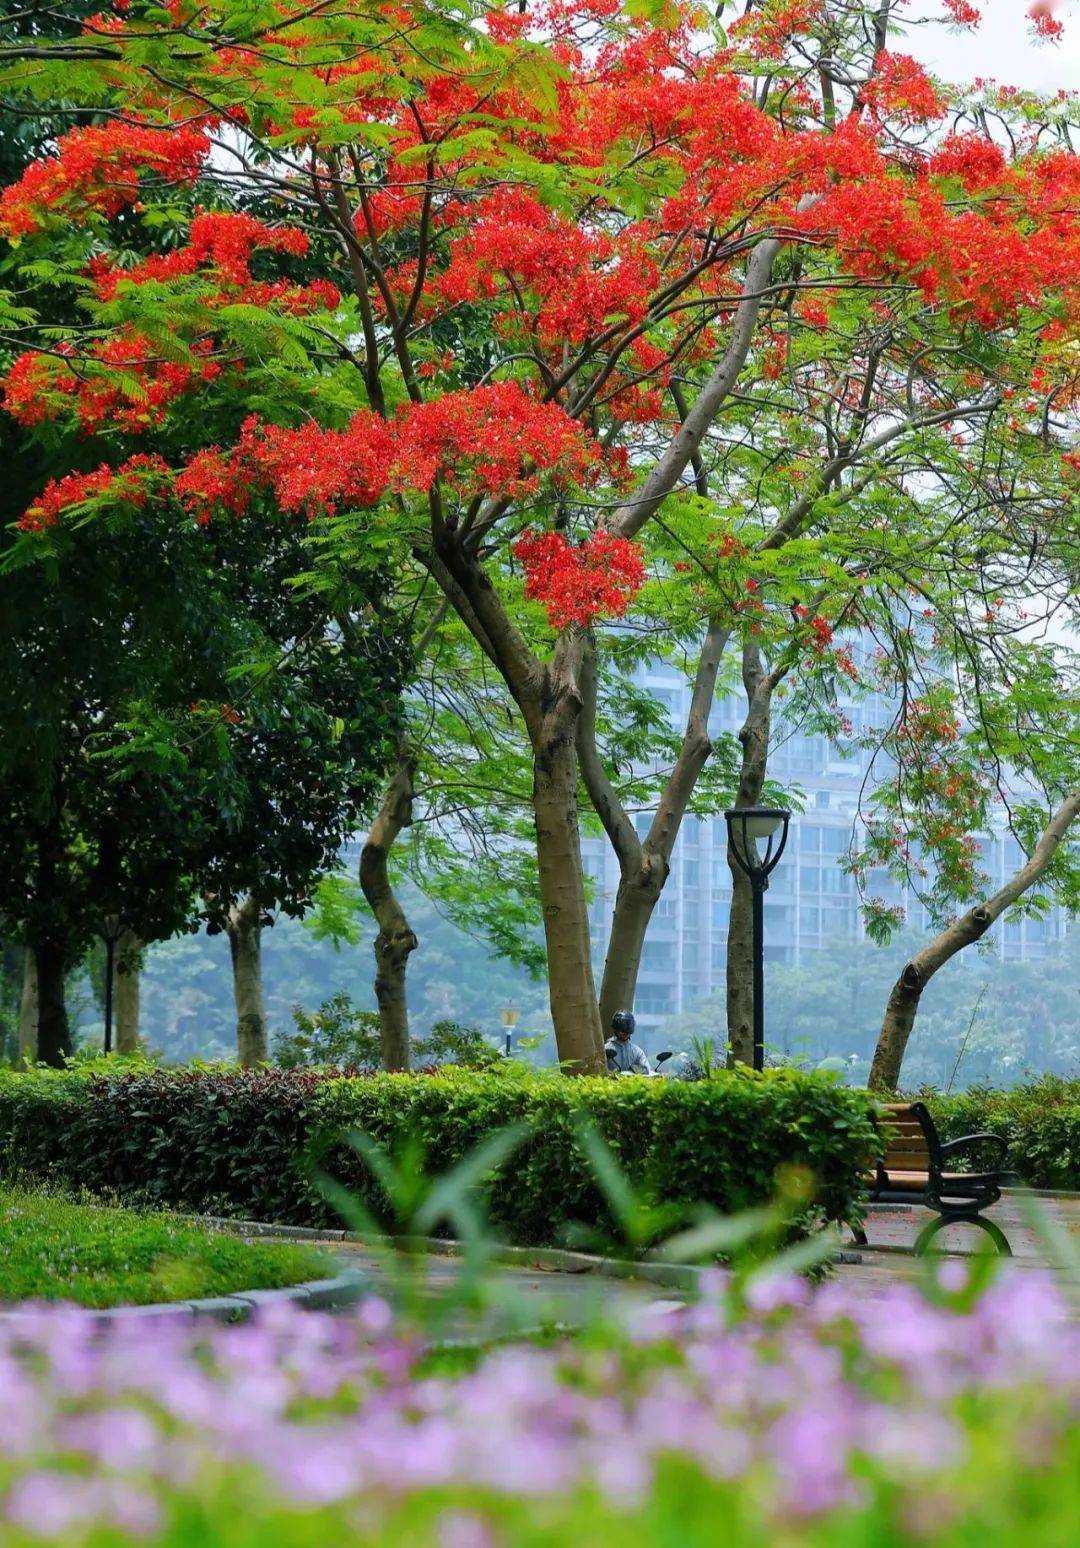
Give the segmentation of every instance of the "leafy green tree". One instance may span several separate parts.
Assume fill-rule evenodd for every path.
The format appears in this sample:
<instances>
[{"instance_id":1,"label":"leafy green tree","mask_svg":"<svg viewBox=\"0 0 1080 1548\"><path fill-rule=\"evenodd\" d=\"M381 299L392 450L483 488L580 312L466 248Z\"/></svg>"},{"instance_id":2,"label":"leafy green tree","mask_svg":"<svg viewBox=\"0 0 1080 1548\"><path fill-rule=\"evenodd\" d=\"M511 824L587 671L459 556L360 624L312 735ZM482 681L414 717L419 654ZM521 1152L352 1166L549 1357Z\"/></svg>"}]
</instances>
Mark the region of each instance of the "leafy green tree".
<instances>
[{"instance_id":1,"label":"leafy green tree","mask_svg":"<svg viewBox=\"0 0 1080 1548\"><path fill-rule=\"evenodd\" d=\"M755 644L753 598L795 586L797 607L846 606L845 560L822 532L872 473L886 502L910 472L880 475L878 455L892 436L980 422L1008 391L1021 398L1009 413L1070 479L1068 428L1039 404L1072 401L1077 275L1072 105L942 88L890 44L897 6L752 7L729 40L688 7L472 12L420 7L406 39L386 12L282 6L278 0L180 2L173 15L143 4L58 57L3 65L10 87L41 100L75 88L89 105L117 113L103 134L78 137L4 198L4 227L29 273L45 249L82 316L58 361L43 333L6 385L25 416L93 418L104 394L152 401L154 427L170 445L168 469L115 466L104 481L53 490L29 520L62 525L116 505L133 473L153 492L174 477L193 512L227 521L257 493L341 536L361 570L375 551L426 571L504 682L525 726L552 1009L564 1058L582 1071L604 1067L578 820L579 736L590 635L643 597L647 571L711 632ZM738 555L726 499L687 488L708 440L716 462L747 451L735 501L753 512ZM225 393L244 416L220 453L182 439L193 401ZM661 879L694 770L709 752L697 714L662 835L642 853ZM169 234L159 263L134 262L117 218L134 210ZM226 220L237 186L279 201L283 225ZM850 509L849 541L875 531L864 510ZM196 181L214 195L197 215L184 194ZM783 385L789 360L806 367L794 397ZM663 544L681 541L690 556L664 564Z\"/></svg>"},{"instance_id":2,"label":"leafy green tree","mask_svg":"<svg viewBox=\"0 0 1080 1548\"><path fill-rule=\"evenodd\" d=\"M281 519L221 528L210 535L180 522L166 506L136 509L126 523L95 528L92 542L59 543L47 564L7 569L0 580L4 600L0 655L4 724L0 779L10 816L0 860L5 938L30 943L38 960L39 1056L54 1063L71 1049L63 1003L63 976L110 920L124 923L148 942L204 919L225 928L237 901L251 897L262 919L271 908L300 913L373 794L395 729L396 699L407 657L401 636L359 596L342 598L338 617L288 584L303 562L297 533Z\"/></svg>"}]
</instances>

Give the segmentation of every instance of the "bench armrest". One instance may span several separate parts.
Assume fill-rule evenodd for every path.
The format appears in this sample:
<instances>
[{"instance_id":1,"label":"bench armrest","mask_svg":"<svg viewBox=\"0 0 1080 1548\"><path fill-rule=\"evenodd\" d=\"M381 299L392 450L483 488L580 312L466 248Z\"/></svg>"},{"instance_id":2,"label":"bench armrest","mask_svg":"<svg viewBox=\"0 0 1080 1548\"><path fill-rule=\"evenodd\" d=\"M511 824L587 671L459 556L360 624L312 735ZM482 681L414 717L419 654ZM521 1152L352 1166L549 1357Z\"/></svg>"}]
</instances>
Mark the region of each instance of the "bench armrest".
<instances>
[{"instance_id":1,"label":"bench armrest","mask_svg":"<svg viewBox=\"0 0 1080 1548\"><path fill-rule=\"evenodd\" d=\"M992 1144L999 1147L998 1165L1003 1162L1009 1144L1004 1137L995 1133L977 1133L952 1140L941 1144L940 1151L942 1158L946 1157L949 1153L971 1149L977 1145Z\"/></svg>"}]
</instances>

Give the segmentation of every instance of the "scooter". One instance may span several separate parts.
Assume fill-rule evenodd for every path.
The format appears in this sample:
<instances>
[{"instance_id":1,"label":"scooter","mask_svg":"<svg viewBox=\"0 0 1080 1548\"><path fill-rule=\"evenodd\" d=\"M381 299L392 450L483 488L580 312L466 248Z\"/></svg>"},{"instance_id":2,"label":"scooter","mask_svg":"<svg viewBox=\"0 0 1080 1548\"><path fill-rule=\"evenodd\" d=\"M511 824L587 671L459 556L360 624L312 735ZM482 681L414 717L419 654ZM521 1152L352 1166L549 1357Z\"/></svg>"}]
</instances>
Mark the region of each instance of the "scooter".
<instances>
[{"instance_id":1,"label":"scooter","mask_svg":"<svg viewBox=\"0 0 1080 1548\"><path fill-rule=\"evenodd\" d=\"M610 1053L608 1057L608 1066L611 1073L626 1077L695 1081L705 1079L704 1070L692 1056L686 1053L667 1050L656 1055L654 1062L656 1066L648 1076L643 1076L634 1071L615 1072Z\"/></svg>"},{"instance_id":2,"label":"scooter","mask_svg":"<svg viewBox=\"0 0 1080 1548\"><path fill-rule=\"evenodd\" d=\"M683 1051L677 1052L668 1050L658 1054L655 1059L656 1068L655 1075L660 1078L675 1080L696 1081L704 1079L704 1071L699 1063L689 1054Z\"/></svg>"}]
</instances>

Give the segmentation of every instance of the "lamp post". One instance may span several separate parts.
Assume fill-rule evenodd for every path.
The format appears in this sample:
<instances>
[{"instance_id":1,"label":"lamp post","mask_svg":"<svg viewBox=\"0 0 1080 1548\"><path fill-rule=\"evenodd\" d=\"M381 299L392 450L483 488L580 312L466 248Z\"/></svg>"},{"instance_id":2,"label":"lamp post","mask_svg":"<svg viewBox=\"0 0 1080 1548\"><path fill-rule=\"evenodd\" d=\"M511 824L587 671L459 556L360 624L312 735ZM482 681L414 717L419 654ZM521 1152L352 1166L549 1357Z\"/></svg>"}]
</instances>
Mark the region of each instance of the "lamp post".
<instances>
[{"instance_id":1,"label":"lamp post","mask_svg":"<svg viewBox=\"0 0 1080 1548\"><path fill-rule=\"evenodd\" d=\"M520 1016L520 1011L510 1003L502 1007L500 1014L505 1038L504 1055L509 1058L511 1054L511 1042L513 1031L517 1024Z\"/></svg>"},{"instance_id":2,"label":"lamp post","mask_svg":"<svg viewBox=\"0 0 1080 1548\"><path fill-rule=\"evenodd\" d=\"M750 881L753 901L753 1068L760 1071L764 1066L764 1044L763 899L769 876L781 859L787 840L790 813L784 809L743 808L725 811L730 848L737 865ZM759 853L758 840L766 841L764 855Z\"/></svg>"},{"instance_id":3,"label":"lamp post","mask_svg":"<svg viewBox=\"0 0 1080 1548\"><path fill-rule=\"evenodd\" d=\"M116 946L123 929L123 924L119 915L111 914L104 917L102 924L102 933L106 950L104 993L104 1031L103 1048L106 1055L112 1052L112 1028Z\"/></svg>"}]
</instances>

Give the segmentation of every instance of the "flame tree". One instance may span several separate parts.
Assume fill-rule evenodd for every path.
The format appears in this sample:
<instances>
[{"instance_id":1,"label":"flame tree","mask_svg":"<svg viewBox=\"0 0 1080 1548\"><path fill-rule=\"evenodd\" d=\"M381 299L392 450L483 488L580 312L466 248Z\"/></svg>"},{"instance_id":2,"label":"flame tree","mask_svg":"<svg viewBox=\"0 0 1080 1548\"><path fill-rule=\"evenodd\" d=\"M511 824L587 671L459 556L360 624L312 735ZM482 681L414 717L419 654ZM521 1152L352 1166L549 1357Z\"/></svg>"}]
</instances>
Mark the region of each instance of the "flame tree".
<instances>
[{"instance_id":1,"label":"flame tree","mask_svg":"<svg viewBox=\"0 0 1080 1548\"><path fill-rule=\"evenodd\" d=\"M22 518L28 541L49 543L53 527L122 503L131 479L196 522L254 519L268 498L361 567L391 555L433 578L521 708L531 750L533 811L553 1017L561 1057L580 1070L602 1065L578 831L578 743L589 633L632 608L709 435L778 348L777 308L821 301L827 338L838 302L861 295L890 312L920 302L921 329L946 350L973 336L1034 338L1041 393L1056 392L1076 326L1078 163L1066 144L1028 133L1004 156L985 117L951 135L962 109L890 42L888 5L767 4L724 29L687 4L619 5L612 0L462 7L172 0L166 9L133 4L93 20L61 61L11 49L4 84L41 102L75 94L100 120L66 136L1 197L0 228L14 251L5 333L22 350L6 380L6 408L31 426L66 418L98 433L147 425L164 449L133 469L118 459L92 475L47 485ZM45 333L17 315L18 274L43 267L78 307L78 325ZM224 395L239 420L236 435L211 448L200 435L200 403ZM133 257L118 232L132 214L155 227L161 251ZM906 345L913 402L933 378L917 335ZM789 501L764 549L801 535L804 510ZM824 492L846 441L813 480ZM271 221L245 207L271 199ZM704 538L715 513L695 514Z\"/></svg>"}]
</instances>

